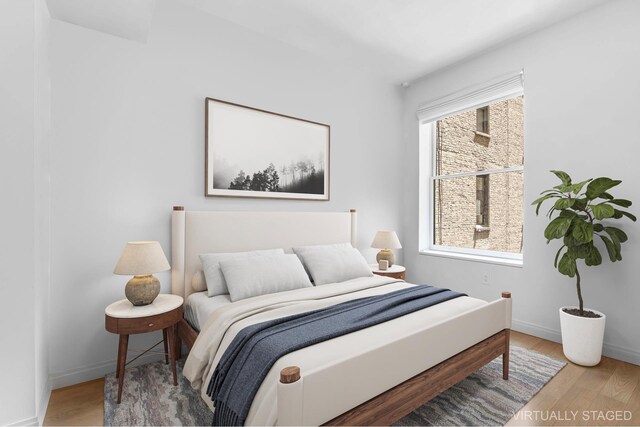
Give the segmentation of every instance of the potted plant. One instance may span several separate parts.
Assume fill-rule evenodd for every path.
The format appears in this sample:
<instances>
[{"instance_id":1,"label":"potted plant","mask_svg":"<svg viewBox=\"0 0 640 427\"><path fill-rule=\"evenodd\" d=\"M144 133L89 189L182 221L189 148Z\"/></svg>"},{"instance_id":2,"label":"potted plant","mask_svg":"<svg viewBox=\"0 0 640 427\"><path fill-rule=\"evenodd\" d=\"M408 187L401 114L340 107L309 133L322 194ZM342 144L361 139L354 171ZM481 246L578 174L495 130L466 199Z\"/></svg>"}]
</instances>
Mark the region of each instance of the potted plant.
<instances>
[{"instance_id":1,"label":"potted plant","mask_svg":"<svg viewBox=\"0 0 640 427\"><path fill-rule=\"evenodd\" d=\"M531 204L536 206L536 216L545 201L550 200L555 202L546 215L551 220L543 233L548 243L556 239L562 239L562 245L555 255L554 266L562 274L576 279L576 285L579 307L560 307L561 331L564 355L572 362L586 366L593 366L599 364L601 358L606 316L596 310L584 308L581 286L581 279L578 264L581 259L587 267L602 264L602 255L595 242L600 239L611 262L622 261L621 244L628 240L625 232L611 225L615 220L626 218L636 221L636 217L630 213L619 208L630 208L632 201L614 198L608 191L622 182L604 177L582 181L574 184L567 173L560 171L551 171L561 180L561 184L542 192L540 197Z\"/></svg>"}]
</instances>

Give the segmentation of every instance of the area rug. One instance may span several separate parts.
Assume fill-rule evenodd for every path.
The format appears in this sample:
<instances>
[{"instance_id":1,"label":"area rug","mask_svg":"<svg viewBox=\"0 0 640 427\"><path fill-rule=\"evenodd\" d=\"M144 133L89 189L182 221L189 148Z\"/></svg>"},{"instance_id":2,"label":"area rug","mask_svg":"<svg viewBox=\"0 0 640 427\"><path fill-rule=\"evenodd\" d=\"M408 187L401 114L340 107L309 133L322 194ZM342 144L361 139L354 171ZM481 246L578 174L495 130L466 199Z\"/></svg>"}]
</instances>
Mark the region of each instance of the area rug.
<instances>
[{"instance_id":1,"label":"area rug","mask_svg":"<svg viewBox=\"0 0 640 427\"><path fill-rule=\"evenodd\" d=\"M475 373L401 420L394 425L416 426L429 425L459 425L482 426L503 425L551 379L564 367L566 363L534 351L511 346L510 381L503 381L501 357L496 359ZM116 404L117 390L117 380L114 373L105 376L104 426L143 425L155 426L176 425L210 425L213 416L205 403L182 375L183 361L178 361L178 386L173 387L170 366L158 361L126 370L121 404Z\"/></svg>"},{"instance_id":2,"label":"area rug","mask_svg":"<svg viewBox=\"0 0 640 427\"><path fill-rule=\"evenodd\" d=\"M502 426L513 417L515 413L537 394L547 382L553 378L567 363L522 347L511 346L509 381L502 380L502 357L495 359L473 374L405 417L395 424L401 426L448 426L452 425L477 426Z\"/></svg>"},{"instance_id":3,"label":"area rug","mask_svg":"<svg viewBox=\"0 0 640 427\"><path fill-rule=\"evenodd\" d=\"M125 375L121 403L116 403L118 386L118 381L114 373L105 376L104 397L104 426L131 426L140 425L151 426L210 425L214 415L202 399L197 391L192 388L189 382L182 374L184 359L177 361L178 385L173 386L173 378L170 365L160 361L125 369Z\"/></svg>"}]
</instances>

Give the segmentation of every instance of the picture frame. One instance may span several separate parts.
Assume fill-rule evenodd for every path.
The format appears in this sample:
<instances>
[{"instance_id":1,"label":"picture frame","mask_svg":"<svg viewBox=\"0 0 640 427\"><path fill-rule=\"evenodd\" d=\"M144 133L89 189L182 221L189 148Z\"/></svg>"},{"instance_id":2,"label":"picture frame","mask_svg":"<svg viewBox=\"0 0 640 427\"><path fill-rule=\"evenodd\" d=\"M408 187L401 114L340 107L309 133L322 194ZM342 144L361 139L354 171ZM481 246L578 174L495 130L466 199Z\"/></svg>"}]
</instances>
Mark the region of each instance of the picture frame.
<instances>
[{"instance_id":1,"label":"picture frame","mask_svg":"<svg viewBox=\"0 0 640 427\"><path fill-rule=\"evenodd\" d=\"M205 197L239 197L326 201L330 200L330 125L212 98L206 97L205 102Z\"/></svg>"}]
</instances>

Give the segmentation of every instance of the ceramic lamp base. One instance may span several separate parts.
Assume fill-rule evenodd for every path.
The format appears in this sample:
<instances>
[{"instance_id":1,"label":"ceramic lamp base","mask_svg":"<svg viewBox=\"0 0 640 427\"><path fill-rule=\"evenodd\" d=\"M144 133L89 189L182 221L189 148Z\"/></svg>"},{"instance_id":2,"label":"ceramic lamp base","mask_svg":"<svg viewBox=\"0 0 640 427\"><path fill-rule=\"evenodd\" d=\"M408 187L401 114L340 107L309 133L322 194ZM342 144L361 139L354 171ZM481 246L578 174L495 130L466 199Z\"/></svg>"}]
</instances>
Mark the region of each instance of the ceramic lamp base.
<instances>
[{"instance_id":1,"label":"ceramic lamp base","mask_svg":"<svg viewBox=\"0 0 640 427\"><path fill-rule=\"evenodd\" d=\"M126 298L135 306L142 306L151 304L158 295L160 291L160 284L158 279L152 275L144 275L142 276L135 276L126 284L125 291Z\"/></svg>"},{"instance_id":2,"label":"ceramic lamp base","mask_svg":"<svg viewBox=\"0 0 640 427\"><path fill-rule=\"evenodd\" d=\"M379 264L380 260L387 260L389 263L389 267L391 267L395 262L395 256L391 249L382 249L376 256L376 260Z\"/></svg>"}]
</instances>

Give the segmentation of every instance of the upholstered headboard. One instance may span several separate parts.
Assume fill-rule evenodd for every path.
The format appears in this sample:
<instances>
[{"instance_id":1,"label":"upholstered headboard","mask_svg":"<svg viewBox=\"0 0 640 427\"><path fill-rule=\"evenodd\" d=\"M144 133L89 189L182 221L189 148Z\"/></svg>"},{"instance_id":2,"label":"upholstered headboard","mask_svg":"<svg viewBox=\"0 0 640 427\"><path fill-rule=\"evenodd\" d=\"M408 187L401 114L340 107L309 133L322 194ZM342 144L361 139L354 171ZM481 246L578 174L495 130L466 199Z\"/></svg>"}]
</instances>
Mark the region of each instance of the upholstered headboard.
<instances>
[{"instance_id":1,"label":"upholstered headboard","mask_svg":"<svg viewBox=\"0 0 640 427\"><path fill-rule=\"evenodd\" d=\"M261 249L284 248L286 252L291 252L291 248L295 246L341 243L349 242L355 246L356 238L356 211L344 212L263 212L187 211L177 205L172 212L172 293L185 298L193 292L191 285L194 274L202 269L199 257L202 253L237 252Z\"/></svg>"}]
</instances>

